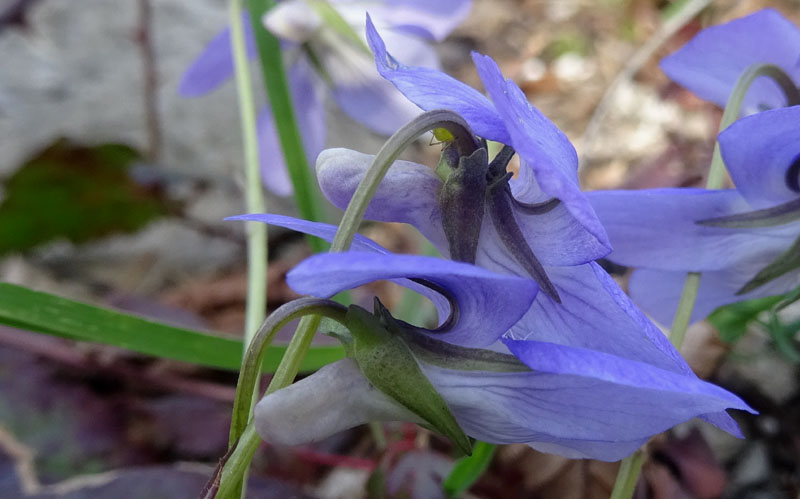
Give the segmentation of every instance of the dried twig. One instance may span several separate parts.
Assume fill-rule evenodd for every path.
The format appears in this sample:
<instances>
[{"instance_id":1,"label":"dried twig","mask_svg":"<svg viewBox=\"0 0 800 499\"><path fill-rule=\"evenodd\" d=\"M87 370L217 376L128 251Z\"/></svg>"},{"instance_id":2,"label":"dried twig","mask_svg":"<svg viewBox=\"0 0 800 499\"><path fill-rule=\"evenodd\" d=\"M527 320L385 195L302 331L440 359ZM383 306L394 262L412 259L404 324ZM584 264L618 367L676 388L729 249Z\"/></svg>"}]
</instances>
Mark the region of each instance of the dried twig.
<instances>
[{"instance_id":1,"label":"dried twig","mask_svg":"<svg viewBox=\"0 0 800 499\"><path fill-rule=\"evenodd\" d=\"M136 40L140 47L143 67L142 71L144 110L148 137L147 148L148 160L155 161L160 154L162 143L162 136L158 110L157 84L158 80L156 65L156 60L152 37L152 9L150 0L138 0L138 25L136 33Z\"/></svg>"}]
</instances>

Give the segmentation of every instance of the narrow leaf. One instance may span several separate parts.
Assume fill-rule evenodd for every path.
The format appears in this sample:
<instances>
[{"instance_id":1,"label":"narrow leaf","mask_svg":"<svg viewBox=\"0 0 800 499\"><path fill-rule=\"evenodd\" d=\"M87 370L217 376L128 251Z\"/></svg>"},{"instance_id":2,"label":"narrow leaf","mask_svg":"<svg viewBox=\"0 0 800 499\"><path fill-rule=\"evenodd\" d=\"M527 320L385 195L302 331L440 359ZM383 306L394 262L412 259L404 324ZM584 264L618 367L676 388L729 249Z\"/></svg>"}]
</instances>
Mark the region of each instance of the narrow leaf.
<instances>
[{"instance_id":1,"label":"narrow leaf","mask_svg":"<svg viewBox=\"0 0 800 499\"><path fill-rule=\"evenodd\" d=\"M469 489L485 472L492 460L496 449L496 445L478 441L473 448L473 454L462 458L456 461L454 468L445 480L443 486L448 498L454 498L458 497Z\"/></svg>"},{"instance_id":2,"label":"narrow leaf","mask_svg":"<svg viewBox=\"0 0 800 499\"><path fill-rule=\"evenodd\" d=\"M299 128L293 107L288 80L283 60L283 56L278 39L262 26L262 18L267 11L275 5L275 0L247 0L246 4L250 15L263 78L286 164L294 190L294 196L300 213L304 219L312 221L324 220L318 187L312 177L302 140L302 132ZM314 252L324 251L328 245L318 239L309 236L308 241Z\"/></svg>"},{"instance_id":3,"label":"narrow leaf","mask_svg":"<svg viewBox=\"0 0 800 499\"><path fill-rule=\"evenodd\" d=\"M149 355L223 369L239 370L243 349L241 340L167 325L107 309L90 305L6 283L0 283L0 324L66 338L110 345ZM338 346L313 347L300 369L304 371L312 371L344 357L343 349ZM274 346L267 350L263 366L264 371L273 372L286 350L286 346Z\"/></svg>"},{"instance_id":4,"label":"narrow leaf","mask_svg":"<svg viewBox=\"0 0 800 499\"><path fill-rule=\"evenodd\" d=\"M709 322L719 331L721 339L726 342L732 342L738 340L747 331L747 327L749 323L757 318L762 312L770 309L784 297L782 296L768 297L750 300L737 303L717 308L708 318Z\"/></svg>"},{"instance_id":5,"label":"narrow leaf","mask_svg":"<svg viewBox=\"0 0 800 499\"><path fill-rule=\"evenodd\" d=\"M726 216L700 220L696 222L698 225L727 228L751 228L768 227L782 225L797 220L800 216L800 199L796 199L786 203L768 208Z\"/></svg>"},{"instance_id":6,"label":"narrow leaf","mask_svg":"<svg viewBox=\"0 0 800 499\"><path fill-rule=\"evenodd\" d=\"M330 3L326 0L306 0L308 3L320 17L322 21L347 40L352 43L371 58L372 54L364 40Z\"/></svg>"}]
</instances>

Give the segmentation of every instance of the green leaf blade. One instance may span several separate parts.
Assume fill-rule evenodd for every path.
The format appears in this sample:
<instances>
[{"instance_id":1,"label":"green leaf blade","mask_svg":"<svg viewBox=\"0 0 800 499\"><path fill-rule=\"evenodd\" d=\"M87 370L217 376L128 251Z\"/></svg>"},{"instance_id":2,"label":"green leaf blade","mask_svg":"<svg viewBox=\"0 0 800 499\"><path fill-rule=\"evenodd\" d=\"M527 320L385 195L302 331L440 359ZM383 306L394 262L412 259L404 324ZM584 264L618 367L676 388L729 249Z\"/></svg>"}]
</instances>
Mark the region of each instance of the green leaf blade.
<instances>
[{"instance_id":1,"label":"green leaf blade","mask_svg":"<svg viewBox=\"0 0 800 499\"><path fill-rule=\"evenodd\" d=\"M243 349L241 340L168 325L49 294L6 283L0 283L0 324L79 341L85 341L115 346L148 355L227 370L239 370ZM338 346L313 347L300 368L305 372L312 371L344 357L343 349ZM273 373L285 351L286 346L276 346L267 350L262 369Z\"/></svg>"},{"instance_id":2,"label":"green leaf blade","mask_svg":"<svg viewBox=\"0 0 800 499\"><path fill-rule=\"evenodd\" d=\"M768 310L781 301L783 297L782 295L749 300L717 308L707 319L718 331L722 340L729 343L737 340L746 333L748 324L754 320L763 312Z\"/></svg>"},{"instance_id":3,"label":"green leaf blade","mask_svg":"<svg viewBox=\"0 0 800 499\"><path fill-rule=\"evenodd\" d=\"M496 449L496 445L478 441L473 448L473 454L457 460L453 469L444 481L443 486L445 492L448 498L456 498L468 490L472 485L478 481L488 468L492 460Z\"/></svg>"},{"instance_id":4,"label":"green leaf blade","mask_svg":"<svg viewBox=\"0 0 800 499\"><path fill-rule=\"evenodd\" d=\"M283 56L278 39L263 27L261 20L267 11L275 6L275 0L246 0L246 5L249 12L263 79L269 99L270 106L291 182L294 189L294 195L301 218L311 221L324 221L320 192L311 173L295 111L292 106L291 92L283 60ZM327 249L327 243L309 235L308 240L314 252L321 252Z\"/></svg>"}]
</instances>

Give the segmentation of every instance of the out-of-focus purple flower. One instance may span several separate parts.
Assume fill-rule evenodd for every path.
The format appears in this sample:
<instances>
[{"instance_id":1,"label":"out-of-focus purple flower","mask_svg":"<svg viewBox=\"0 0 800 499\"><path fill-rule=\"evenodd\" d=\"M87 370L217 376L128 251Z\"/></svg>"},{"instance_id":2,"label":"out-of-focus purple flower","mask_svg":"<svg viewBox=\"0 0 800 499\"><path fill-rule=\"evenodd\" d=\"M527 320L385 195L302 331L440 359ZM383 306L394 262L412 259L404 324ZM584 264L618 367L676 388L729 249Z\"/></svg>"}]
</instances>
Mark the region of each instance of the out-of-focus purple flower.
<instances>
[{"instance_id":1,"label":"out-of-focus purple flower","mask_svg":"<svg viewBox=\"0 0 800 499\"><path fill-rule=\"evenodd\" d=\"M723 158L737 189L711 191L702 189L659 189L639 191L600 191L589 193L592 203L610 235L615 251L608 257L613 261L636 268L631 277L629 290L636 303L662 323L668 324L674 314L687 272L702 272L698 294L691 321L701 320L720 306L744 300L786 293L800 285L800 270L790 269L755 287L754 279L781 255L790 250L800 233L800 224L791 218L800 197L797 187L797 178L800 168L800 105L763 112L740 119L718 136ZM759 227L747 224L736 227L716 226L697 222L753 212L757 210L770 210L777 215L788 214L787 222Z\"/></svg>"},{"instance_id":2,"label":"out-of-focus purple flower","mask_svg":"<svg viewBox=\"0 0 800 499\"><path fill-rule=\"evenodd\" d=\"M311 163L322 149L325 141L325 112L322 99L323 87L329 88L333 99L348 116L380 134L389 135L419 112L377 74L369 55L326 25L308 3L302 0L285 0L267 13L264 19L265 26L282 41L289 74L293 103L306 152ZM367 10L389 33L391 46L416 63L437 66L438 60L430 44L443 39L467 16L472 0L449 0L438 2L422 2L418 0L377 0L361 2L336 0L329 2L359 35L363 35L363 19ZM230 29L226 28L212 40L184 74L178 91L185 97L201 96L217 88L233 75L233 66L230 48ZM269 107L260 109L258 125L262 177L266 186L279 195L291 195L292 189ZM248 56L252 59L257 56L249 17L245 14L242 21L245 31ZM314 64L309 60L308 53L314 54Z\"/></svg>"},{"instance_id":3,"label":"out-of-focus purple flower","mask_svg":"<svg viewBox=\"0 0 800 499\"><path fill-rule=\"evenodd\" d=\"M494 443L525 442L538 449L567 456L617 460L630 453L652 435L697 415L738 436L737 424L723 411L727 408L750 409L738 398L697 378L661 332L636 307L594 260L609 253L605 232L577 183L577 156L562 132L528 102L519 88L503 76L490 57L472 55L491 101L475 90L435 70L404 65L388 54L373 25L368 22L367 34L381 74L424 110L448 108L462 115L479 136L512 145L522 159L518 179L509 181L507 174L492 179L496 186L508 181L506 212L496 215L494 201L486 201L474 263L498 274L535 278L542 292L512 320L493 325L496 304L487 298L512 299L516 287L473 303L470 315L488 321L470 335L441 339L460 347L483 347L512 355L530 371L502 372L457 369L421 363L425 372L445 400L468 435ZM399 160L390 169L366 211L367 219L409 223L426 236L444 256L451 252L440 202L443 182L429 167ZM289 282L297 292L325 296L373 280L401 277L425 277L429 266L403 268L387 255L367 260L362 253L316 256L294 270ZM324 150L317 160L317 174L323 193L339 208L346 207L373 157L345 149ZM238 218L278 224L332 240L334 227L265 215L249 215ZM553 289L550 293L520 255L519 240L541 265L541 271ZM285 395L298 402L309 387L300 385ZM458 279L440 287L454 294L460 285ZM352 370L343 364L342 376L355 385ZM385 407L379 404L368 414L382 417ZM356 250L377 249L360 239ZM370 274L361 268L368 260L374 267ZM486 197L496 195L491 186Z\"/></svg>"},{"instance_id":4,"label":"out-of-focus purple flower","mask_svg":"<svg viewBox=\"0 0 800 499\"><path fill-rule=\"evenodd\" d=\"M779 67L796 82L800 82L800 29L773 9L764 9L747 16L703 30L679 50L662 60L660 66L669 77L702 98L724 107L739 76L751 65L759 63L770 63ZM743 103L743 114L748 115L768 109L786 106L786 99L776 83L764 77L754 82Z\"/></svg>"},{"instance_id":5,"label":"out-of-focus purple flower","mask_svg":"<svg viewBox=\"0 0 800 499\"><path fill-rule=\"evenodd\" d=\"M718 135L722 155L737 190L663 189L632 191L602 191L589 193L592 204L609 234L614 251L609 257L612 261L637 268L631 278L629 290L635 302L660 322L667 324L672 320L687 272L702 272L698 295L691 321L701 320L719 306L739 301L784 293L800 285L800 272L791 269L763 282L761 272L791 247L800 233L800 224L788 223L727 227L697 222L766 209L790 215L793 203L800 199L798 176L800 152L800 107L779 108L786 104L786 97L774 82L765 77L754 82L744 101L745 114L759 113L739 120ZM740 74L753 64L770 63L780 66L795 82L800 81L800 30L774 10L768 9L703 31L678 51L662 61L661 66L669 76L702 97L721 105L725 104Z\"/></svg>"}]
</instances>

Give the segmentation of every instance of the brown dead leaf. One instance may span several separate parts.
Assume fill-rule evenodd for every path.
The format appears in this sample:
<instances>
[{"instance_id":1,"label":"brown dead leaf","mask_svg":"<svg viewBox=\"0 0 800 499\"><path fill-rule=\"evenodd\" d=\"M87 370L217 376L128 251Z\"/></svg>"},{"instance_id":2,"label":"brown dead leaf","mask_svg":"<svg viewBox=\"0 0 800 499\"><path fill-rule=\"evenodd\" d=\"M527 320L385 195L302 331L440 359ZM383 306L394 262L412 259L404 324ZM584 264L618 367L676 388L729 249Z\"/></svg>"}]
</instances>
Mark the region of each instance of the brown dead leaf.
<instances>
[{"instance_id":1,"label":"brown dead leaf","mask_svg":"<svg viewBox=\"0 0 800 499\"><path fill-rule=\"evenodd\" d=\"M177 287L167 291L161 297L166 304L192 311L205 319L211 326L213 330L240 334L244 323L247 288L247 277L246 270L242 268L225 275L204 277L182 283ZM292 253L292 257L278 259L270 262L267 273L268 308L273 309L300 296L286 284L285 276L306 254Z\"/></svg>"},{"instance_id":2,"label":"brown dead leaf","mask_svg":"<svg viewBox=\"0 0 800 499\"><path fill-rule=\"evenodd\" d=\"M695 373L702 379L710 378L723 360L729 348L719 339L719 335L710 323L703 321L691 325L688 330L683 344L680 350L682 355Z\"/></svg>"},{"instance_id":3,"label":"brown dead leaf","mask_svg":"<svg viewBox=\"0 0 800 499\"><path fill-rule=\"evenodd\" d=\"M607 499L612 489L619 464L588 460L573 460L553 455L538 452L523 444L503 446L499 448L496 459L502 468L517 468L522 475L520 489L517 494L502 497L535 497L545 499Z\"/></svg>"}]
</instances>

